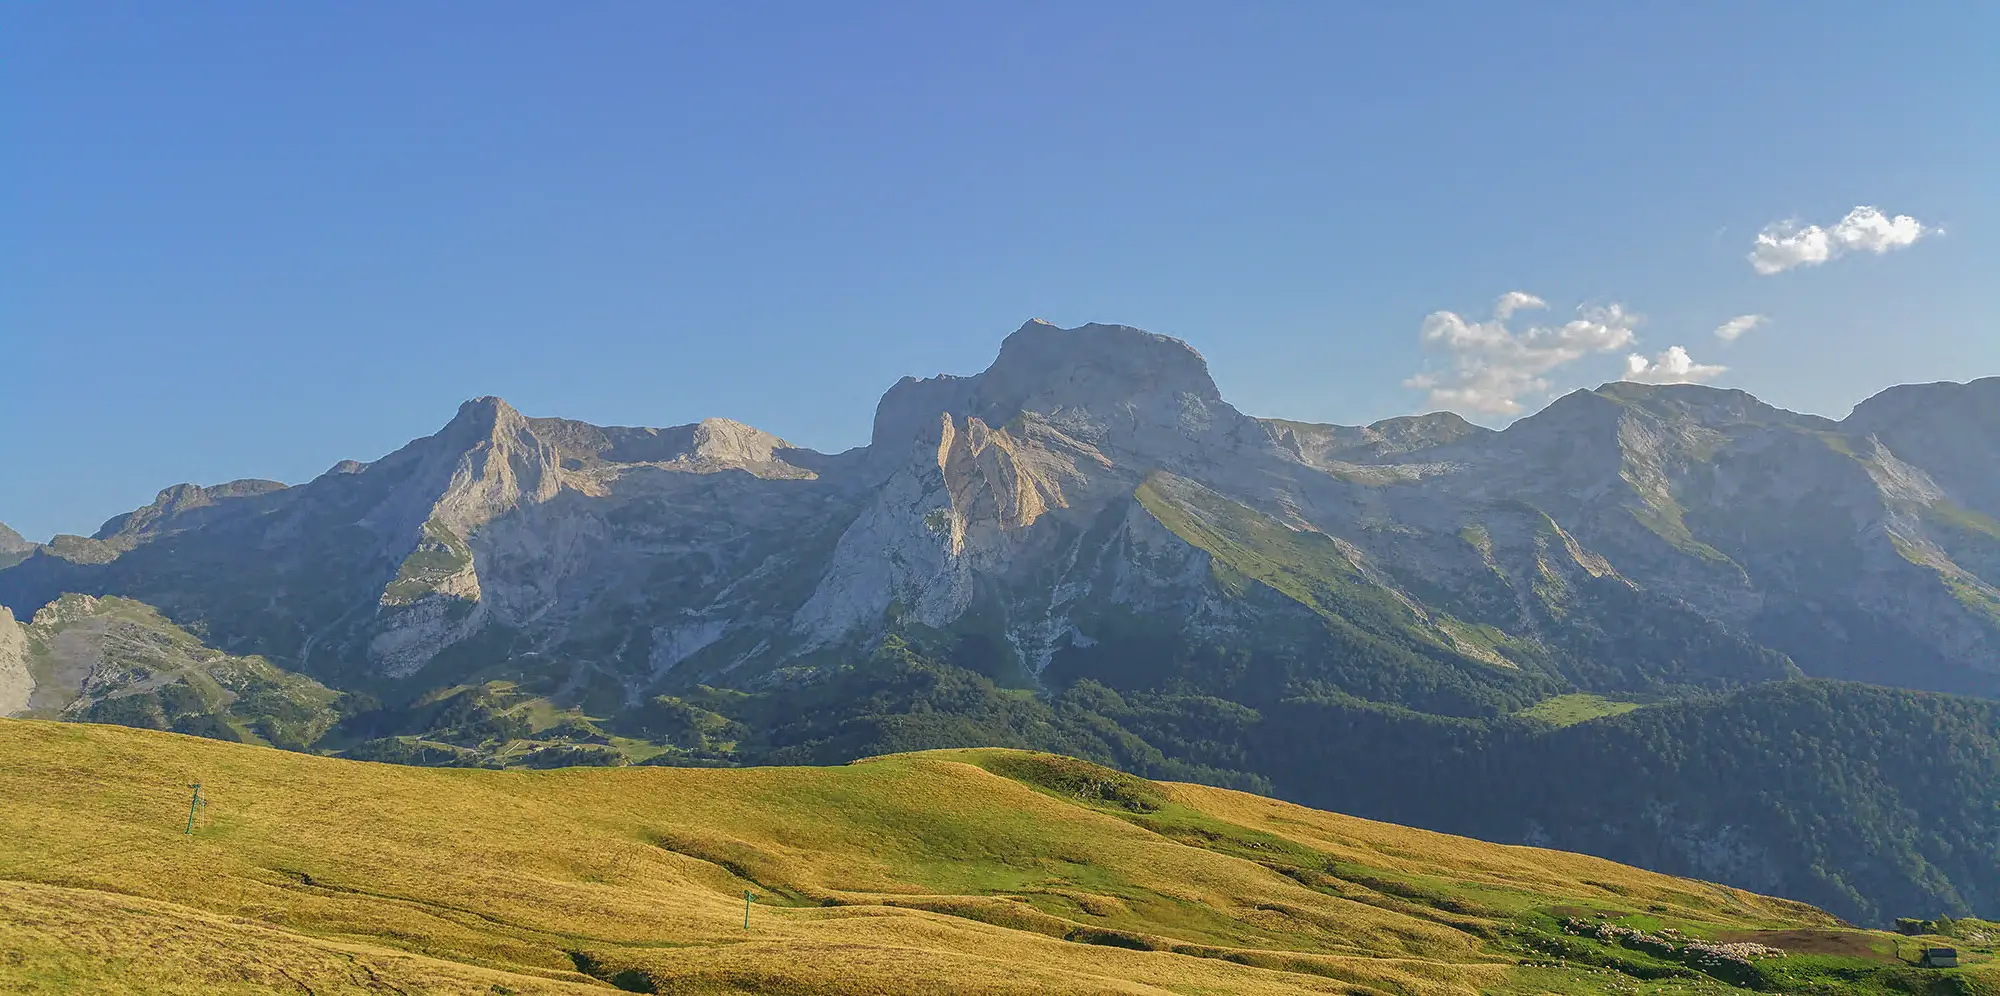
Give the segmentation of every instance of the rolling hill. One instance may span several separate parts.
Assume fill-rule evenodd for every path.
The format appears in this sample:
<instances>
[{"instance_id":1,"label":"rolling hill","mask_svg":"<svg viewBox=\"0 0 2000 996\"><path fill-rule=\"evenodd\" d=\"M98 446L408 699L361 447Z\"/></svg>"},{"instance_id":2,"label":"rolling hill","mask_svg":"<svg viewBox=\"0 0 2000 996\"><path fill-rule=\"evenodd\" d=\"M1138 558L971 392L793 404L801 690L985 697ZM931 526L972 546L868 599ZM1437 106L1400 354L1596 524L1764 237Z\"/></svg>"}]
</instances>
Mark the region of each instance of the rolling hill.
<instances>
[{"instance_id":1,"label":"rolling hill","mask_svg":"<svg viewBox=\"0 0 2000 996\"><path fill-rule=\"evenodd\" d=\"M967 993L1459 993L1998 992L1989 943L1959 941L1969 964L1943 972L1904 965L1923 940L1852 929L1812 907L1556 851L1498 845L1335 815L1229 790L1145 780L1054 755L987 749L895 755L833 768L449 770L352 762L142 729L0 720L0 952L0 987L12 992L187 993ZM195 781L207 805L188 816Z\"/></svg>"}]
</instances>

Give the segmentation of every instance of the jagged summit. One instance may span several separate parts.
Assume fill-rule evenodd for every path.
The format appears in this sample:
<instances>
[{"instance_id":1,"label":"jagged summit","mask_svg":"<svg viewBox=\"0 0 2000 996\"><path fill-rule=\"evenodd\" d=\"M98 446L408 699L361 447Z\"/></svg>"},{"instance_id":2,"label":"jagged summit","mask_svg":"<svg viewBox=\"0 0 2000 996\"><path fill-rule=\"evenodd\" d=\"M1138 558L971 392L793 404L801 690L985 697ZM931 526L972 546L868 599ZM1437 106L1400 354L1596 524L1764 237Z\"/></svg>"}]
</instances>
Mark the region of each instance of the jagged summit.
<instances>
[{"instance_id":1,"label":"jagged summit","mask_svg":"<svg viewBox=\"0 0 2000 996\"><path fill-rule=\"evenodd\" d=\"M455 441L486 438L525 427L527 420L521 413L503 399L496 396L482 396L462 402L453 418L434 437Z\"/></svg>"},{"instance_id":2,"label":"jagged summit","mask_svg":"<svg viewBox=\"0 0 2000 996\"><path fill-rule=\"evenodd\" d=\"M287 489L283 482L260 479L241 479L211 486L183 483L161 490L150 505L108 519L91 538L101 540L109 540L119 536L130 537L150 533L166 527L167 523L189 513L235 499L253 497Z\"/></svg>"},{"instance_id":3,"label":"jagged summit","mask_svg":"<svg viewBox=\"0 0 2000 996\"><path fill-rule=\"evenodd\" d=\"M23 552L34 549L35 544L27 540L16 531L0 522L0 556L15 552Z\"/></svg>"},{"instance_id":4,"label":"jagged summit","mask_svg":"<svg viewBox=\"0 0 2000 996\"><path fill-rule=\"evenodd\" d=\"M0 568L8 567L25 559L31 555L39 548L37 544L27 540L18 533L0 522Z\"/></svg>"},{"instance_id":5,"label":"jagged summit","mask_svg":"<svg viewBox=\"0 0 2000 996\"><path fill-rule=\"evenodd\" d=\"M662 428L593 425L567 419L539 418L527 420L531 432L554 447L567 470L575 471L620 465L645 465L697 473L736 469L762 476L786 477L811 476L809 471L788 464L786 457L810 454L774 434L736 420L711 417L695 423Z\"/></svg>"},{"instance_id":6,"label":"jagged summit","mask_svg":"<svg viewBox=\"0 0 2000 996\"><path fill-rule=\"evenodd\" d=\"M1026 323L1004 340L995 361L982 376L981 400L996 409L1027 409L1045 411L1055 407L1086 406L1123 402L1139 396L1188 394L1207 402L1222 399L1202 356L1184 341L1127 326L1093 323L1066 330L1038 320Z\"/></svg>"}]
</instances>

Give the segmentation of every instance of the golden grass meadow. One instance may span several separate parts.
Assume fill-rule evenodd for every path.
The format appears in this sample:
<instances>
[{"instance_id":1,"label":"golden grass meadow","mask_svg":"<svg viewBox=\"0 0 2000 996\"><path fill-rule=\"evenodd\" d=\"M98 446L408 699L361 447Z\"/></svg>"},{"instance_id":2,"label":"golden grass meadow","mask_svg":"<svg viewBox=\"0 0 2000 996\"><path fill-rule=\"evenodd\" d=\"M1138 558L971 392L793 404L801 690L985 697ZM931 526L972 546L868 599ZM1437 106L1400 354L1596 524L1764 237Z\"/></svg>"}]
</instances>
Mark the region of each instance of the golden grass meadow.
<instances>
[{"instance_id":1,"label":"golden grass meadow","mask_svg":"<svg viewBox=\"0 0 2000 996\"><path fill-rule=\"evenodd\" d=\"M1566 853L1492 844L1341 816L1227 790L1146 781L1062 757L1003 750L932 751L824 768L459 770L362 763L122 727L0 720L0 991L28 993L260 994L437 993L1127 994L1725 992L1724 984L1690 971L1637 980L1576 955L1537 953L1529 926L1577 916L1674 927L1695 936L1843 928L1814 908ZM206 797L187 834L191 783ZM1895 935L1868 934L1866 942L1895 952Z\"/></svg>"}]
</instances>

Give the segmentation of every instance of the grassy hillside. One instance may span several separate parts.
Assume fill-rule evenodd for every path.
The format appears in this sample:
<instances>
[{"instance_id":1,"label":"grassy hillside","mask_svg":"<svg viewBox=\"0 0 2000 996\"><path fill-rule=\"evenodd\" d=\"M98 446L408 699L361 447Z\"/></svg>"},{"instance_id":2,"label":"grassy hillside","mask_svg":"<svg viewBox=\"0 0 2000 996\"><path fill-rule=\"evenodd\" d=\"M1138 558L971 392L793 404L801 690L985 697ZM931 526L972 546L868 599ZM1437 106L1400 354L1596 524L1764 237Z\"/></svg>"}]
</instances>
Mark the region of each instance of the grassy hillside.
<instances>
[{"instance_id":1,"label":"grassy hillside","mask_svg":"<svg viewBox=\"0 0 2000 996\"><path fill-rule=\"evenodd\" d=\"M1956 973L1903 967L1919 939L1848 930L1813 908L1559 852L1499 846L1329 814L1221 789L1151 782L1055 756L989 749L898 755L835 768L460 770L359 763L151 731L84 724L0 720L0 991L36 993L592 993L1364 993L1725 992L1738 983L1769 991L1995 992L1986 954ZM1793 945L1799 954L1743 959L1688 943L1689 938ZM185 835L190 783L199 781L209 802Z\"/></svg>"}]
</instances>

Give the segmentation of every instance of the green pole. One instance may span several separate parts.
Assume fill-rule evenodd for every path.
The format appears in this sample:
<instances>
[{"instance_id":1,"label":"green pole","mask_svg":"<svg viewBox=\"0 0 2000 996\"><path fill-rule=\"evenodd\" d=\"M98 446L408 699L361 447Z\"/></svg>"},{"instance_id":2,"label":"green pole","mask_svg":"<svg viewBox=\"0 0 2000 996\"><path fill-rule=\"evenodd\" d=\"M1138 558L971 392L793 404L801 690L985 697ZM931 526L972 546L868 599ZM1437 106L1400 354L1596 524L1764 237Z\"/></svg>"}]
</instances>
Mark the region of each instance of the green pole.
<instances>
[{"instance_id":1,"label":"green pole","mask_svg":"<svg viewBox=\"0 0 2000 996\"><path fill-rule=\"evenodd\" d=\"M189 816L185 835L192 836L194 829L197 808L204 804L201 795L202 784L193 782L190 786L193 791L191 799Z\"/></svg>"},{"instance_id":2,"label":"green pole","mask_svg":"<svg viewBox=\"0 0 2000 996\"><path fill-rule=\"evenodd\" d=\"M750 920L751 902L754 897L754 893L746 889L745 896L744 930L750 929Z\"/></svg>"}]
</instances>

